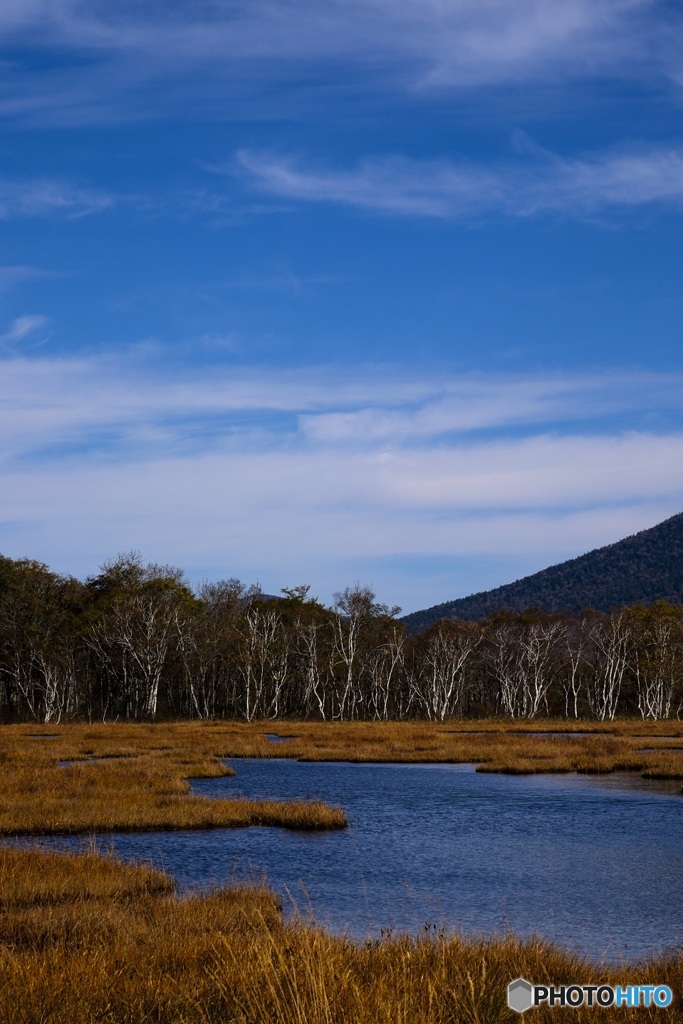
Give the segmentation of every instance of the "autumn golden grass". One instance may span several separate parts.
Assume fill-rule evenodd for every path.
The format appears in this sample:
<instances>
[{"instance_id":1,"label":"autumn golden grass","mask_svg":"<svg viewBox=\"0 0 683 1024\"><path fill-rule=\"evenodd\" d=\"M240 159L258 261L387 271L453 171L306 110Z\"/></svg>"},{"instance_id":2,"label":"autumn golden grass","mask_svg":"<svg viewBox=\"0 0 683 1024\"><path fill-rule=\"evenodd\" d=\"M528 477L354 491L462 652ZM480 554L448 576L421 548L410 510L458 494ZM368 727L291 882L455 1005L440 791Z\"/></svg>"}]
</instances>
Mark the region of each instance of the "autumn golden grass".
<instances>
[{"instance_id":1,"label":"autumn golden grass","mask_svg":"<svg viewBox=\"0 0 683 1024\"><path fill-rule=\"evenodd\" d=\"M676 1022L682 1020L683 960L680 954L637 965L607 967L589 963L546 942L508 936L477 940L426 931L419 937L396 936L361 943L330 934L302 921L287 922L281 917L276 896L263 888L228 888L180 899L166 876L150 868L124 865L110 858L0 847L0 1024L286 1024L503 1024L518 1019L506 1006L506 985L520 974L538 983L652 983L669 985L675 994L671 1008L652 1010L537 1009L530 1016L531 1021L582 1024L595 1020Z\"/></svg>"},{"instance_id":2,"label":"autumn golden grass","mask_svg":"<svg viewBox=\"0 0 683 1024\"><path fill-rule=\"evenodd\" d=\"M209 799L191 794L189 778L231 776L236 770L224 763L229 758L239 771L239 757L368 762L475 762L480 772L536 773L633 771L652 778L683 779L683 722L629 722L573 724L558 720L536 723L487 720L470 722L459 720L445 723L411 722L279 722L260 723L212 722L77 724L42 727L18 725L0 727L0 836L150 829L178 829L272 825L294 828L336 828L345 826L343 809L319 803ZM276 744L267 739L268 730L290 738Z\"/></svg>"},{"instance_id":3,"label":"autumn golden grass","mask_svg":"<svg viewBox=\"0 0 683 1024\"><path fill-rule=\"evenodd\" d=\"M519 974L538 982L670 984L675 998L668 1010L534 1010L532 1020L586 1024L598 1011L602 1020L683 1021L683 954L624 968L594 966L544 941L501 937L478 940L428 933L359 944L304 923L283 921L276 897L265 889L228 888L179 899L166 875L143 866L127 866L92 853L76 856L0 845L0 1024L143 1024L268 1024L395 1024L498 1024L516 1019L504 1002L507 983ZM232 774L222 761L231 757L239 775L239 757L295 757L314 760L476 762L486 771L610 771L623 768L678 777L683 773L683 754L655 748L683 747L683 723L622 722L581 728L591 735L552 738L527 732L573 731L564 721L541 726L490 721L473 723L180 723L2 727L0 731L0 831L8 835L119 829L211 827L256 824L322 827L343 823L343 812L321 805L200 799L191 795L187 778ZM283 744L270 743L266 730L293 737Z\"/></svg>"},{"instance_id":4,"label":"autumn golden grass","mask_svg":"<svg viewBox=\"0 0 683 1024\"><path fill-rule=\"evenodd\" d=\"M476 763L479 771L521 773L593 772L634 771L654 777L683 778L683 722L628 722L570 725L561 720L544 720L542 724L493 720L470 721L457 721L440 724L420 722L357 723L285 723L272 730L292 736L285 742L263 752L263 740L242 738L242 745L233 751L244 756L286 756L306 760L346 760L360 762L425 762Z\"/></svg>"},{"instance_id":5,"label":"autumn golden grass","mask_svg":"<svg viewBox=\"0 0 683 1024\"><path fill-rule=\"evenodd\" d=\"M0 835L19 836L134 830L196 829L267 825L298 829L332 829L346 826L343 810L320 802L231 799L213 799L192 795L188 778L231 776L235 771L222 763L221 740L211 731L183 723L154 726L109 725L95 728L75 725L60 728L56 738L53 731L10 726L0 729Z\"/></svg>"}]
</instances>

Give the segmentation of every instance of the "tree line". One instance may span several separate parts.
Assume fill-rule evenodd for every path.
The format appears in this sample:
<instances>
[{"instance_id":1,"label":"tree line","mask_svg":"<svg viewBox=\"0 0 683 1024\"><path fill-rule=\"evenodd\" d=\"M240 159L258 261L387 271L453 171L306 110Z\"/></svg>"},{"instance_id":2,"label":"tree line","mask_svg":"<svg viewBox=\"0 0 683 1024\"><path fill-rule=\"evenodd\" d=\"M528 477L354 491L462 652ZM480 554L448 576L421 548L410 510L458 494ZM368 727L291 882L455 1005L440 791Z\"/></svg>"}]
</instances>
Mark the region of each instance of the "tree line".
<instances>
[{"instance_id":1,"label":"tree line","mask_svg":"<svg viewBox=\"0 0 683 1024\"><path fill-rule=\"evenodd\" d=\"M190 588L180 568L146 563L135 553L117 556L84 582L54 573L44 563L0 557L0 719L44 721L182 718L373 720L416 718L439 722L455 716L504 716L529 720L544 715L612 720L618 715L640 715L645 719L680 718L683 711L683 607L663 602L612 611L550 614L531 609L523 613L499 612L480 622L441 620L416 635L407 635L396 609L377 602L371 588L357 584L336 594L332 608L309 596L309 586L286 587L277 599L233 578Z\"/></svg>"}]
</instances>

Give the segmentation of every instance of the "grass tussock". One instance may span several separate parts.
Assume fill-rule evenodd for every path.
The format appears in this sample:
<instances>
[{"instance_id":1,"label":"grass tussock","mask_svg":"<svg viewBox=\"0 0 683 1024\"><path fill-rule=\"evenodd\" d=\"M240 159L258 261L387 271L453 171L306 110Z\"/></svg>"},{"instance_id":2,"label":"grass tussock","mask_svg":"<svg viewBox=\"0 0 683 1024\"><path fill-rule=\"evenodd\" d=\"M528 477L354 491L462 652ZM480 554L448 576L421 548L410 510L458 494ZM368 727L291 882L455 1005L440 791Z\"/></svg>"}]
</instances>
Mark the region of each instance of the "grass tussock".
<instances>
[{"instance_id":1,"label":"grass tussock","mask_svg":"<svg viewBox=\"0 0 683 1024\"><path fill-rule=\"evenodd\" d=\"M333 936L305 922L284 923L275 896L263 888L228 888L185 899L177 899L166 876L144 867L127 867L112 859L11 849L0 850L3 901L0 931L0 1024L270 1024L505 1024L518 1019L506 1006L506 985L520 974L538 983L668 983L674 991L674 1004L666 1010L533 1010L530 1020L586 1024L599 1014L601 1020L674 1022L682 1020L683 960L679 955L624 969L593 966L545 942L507 937L473 941L426 930L420 937L396 936L363 943Z\"/></svg>"},{"instance_id":2,"label":"grass tussock","mask_svg":"<svg viewBox=\"0 0 683 1024\"><path fill-rule=\"evenodd\" d=\"M165 874L146 866L126 865L109 857L102 857L93 851L74 856L29 847L5 846L0 849L0 914L6 919L20 909L75 903L130 899L142 896L167 894L173 892L173 883Z\"/></svg>"},{"instance_id":3,"label":"grass tussock","mask_svg":"<svg viewBox=\"0 0 683 1024\"><path fill-rule=\"evenodd\" d=\"M299 829L332 829L346 826L343 810L318 802L296 801L288 802L205 798L191 794L188 778L229 776L236 773L220 761L225 752L220 734L191 723L158 725L109 725L94 728L76 725L60 728L57 737L41 738L36 728L7 726L0 729L0 835L19 836L137 830L196 829L267 825Z\"/></svg>"}]
</instances>

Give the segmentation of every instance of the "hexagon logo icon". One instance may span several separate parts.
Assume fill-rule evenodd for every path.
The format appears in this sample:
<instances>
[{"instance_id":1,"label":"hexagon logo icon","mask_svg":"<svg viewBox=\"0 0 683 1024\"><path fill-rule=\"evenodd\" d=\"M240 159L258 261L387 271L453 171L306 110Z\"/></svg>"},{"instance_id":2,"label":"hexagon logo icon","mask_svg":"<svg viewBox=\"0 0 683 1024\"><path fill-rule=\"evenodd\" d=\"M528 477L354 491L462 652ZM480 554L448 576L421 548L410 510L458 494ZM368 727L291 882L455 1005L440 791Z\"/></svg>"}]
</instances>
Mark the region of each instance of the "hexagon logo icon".
<instances>
[{"instance_id":1,"label":"hexagon logo icon","mask_svg":"<svg viewBox=\"0 0 683 1024\"><path fill-rule=\"evenodd\" d=\"M529 982L522 978L517 978L508 985L508 996L507 1000L509 1008L521 1014L533 1006L533 987Z\"/></svg>"}]
</instances>

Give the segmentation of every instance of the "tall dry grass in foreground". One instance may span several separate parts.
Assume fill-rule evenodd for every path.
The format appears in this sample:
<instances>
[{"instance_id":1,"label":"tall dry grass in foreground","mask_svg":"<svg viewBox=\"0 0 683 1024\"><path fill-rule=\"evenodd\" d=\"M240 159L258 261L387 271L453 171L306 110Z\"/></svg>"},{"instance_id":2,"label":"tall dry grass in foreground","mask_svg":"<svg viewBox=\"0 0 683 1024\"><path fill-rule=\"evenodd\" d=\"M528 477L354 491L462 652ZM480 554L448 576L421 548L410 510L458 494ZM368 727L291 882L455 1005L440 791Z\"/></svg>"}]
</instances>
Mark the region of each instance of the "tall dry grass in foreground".
<instances>
[{"instance_id":1,"label":"tall dry grass in foreground","mask_svg":"<svg viewBox=\"0 0 683 1024\"><path fill-rule=\"evenodd\" d=\"M520 974L536 983L669 983L674 991L674 1004L667 1010L534 1010L529 1020L583 1024L591 1020L674 1022L683 1020L683 959L680 955L643 965L612 969L592 966L547 943L506 938L479 941L426 933L417 938L394 937L359 944L302 923L286 924L281 918L275 896L263 889L227 889L185 899L177 898L167 877L148 868L125 866L111 859L0 848L0 1024L311 1024L496 1024L520 1019L506 1008L506 984Z\"/></svg>"}]
</instances>

